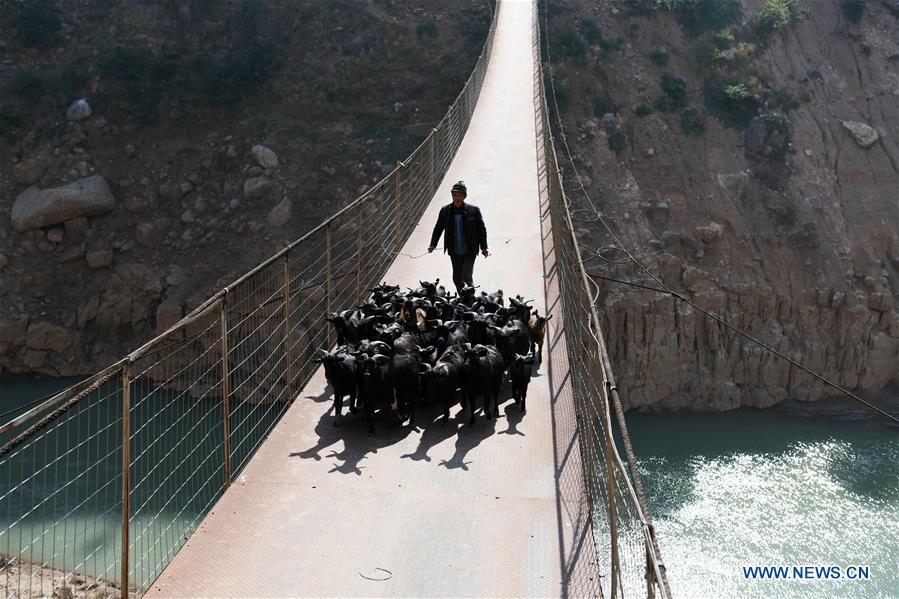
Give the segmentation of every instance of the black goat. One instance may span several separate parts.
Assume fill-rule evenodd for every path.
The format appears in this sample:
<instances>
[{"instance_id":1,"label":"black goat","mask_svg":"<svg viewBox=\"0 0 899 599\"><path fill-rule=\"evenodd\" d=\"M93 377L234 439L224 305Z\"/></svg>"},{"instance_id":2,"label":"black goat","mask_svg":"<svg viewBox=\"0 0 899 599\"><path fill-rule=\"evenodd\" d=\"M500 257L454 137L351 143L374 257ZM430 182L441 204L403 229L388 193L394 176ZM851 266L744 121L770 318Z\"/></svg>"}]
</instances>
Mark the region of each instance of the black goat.
<instances>
[{"instance_id":1,"label":"black goat","mask_svg":"<svg viewBox=\"0 0 899 599\"><path fill-rule=\"evenodd\" d=\"M526 354L529 349L529 341L528 330L525 324L517 319L512 319L506 326L501 328L496 327L490 328L496 340L496 346L503 357L504 363L507 367L511 364L516 353Z\"/></svg>"},{"instance_id":2,"label":"black goat","mask_svg":"<svg viewBox=\"0 0 899 599\"><path fill-rule=\"evenodd\" d=\"M375 434L374 415L380 400L387 400L390 412L395 414L397 410L390 373L391 358L380 354L372 356L363 358L360 367L360 376L359 391L366 414L370 436Z\"/></svg>"},{"instance_id":3,"label":"black goat","mask_svg":"<svg viewBox=\"0 0 899 599\"><path fill-rule=\"evenodd\" d=\"M467 392L465 382L466 368L465 351L461 345L449 346L433 367L422 366L421 371L427 387L431 389L432 393L442 402L444 410L444 418L441 425L445 425L449 418L449 408L454 402L454 397L456 389L461 387L463 394L463 411L467 401Z\"/></svg>"},{"instance_id":4,"label":"black goat","mask_svg":"<svg viewBox=\"0 0 899 599\"><path fill-rule=\"evenodd\" d=\"M327 381L332 388L334 396L334 408L335 414L333 424L338 427L341 418L344 396L349 396L350 402L349 408L352 413L356 412L355 402L357 393L356 368L356 361L355 357L340 350L333 352L327 352L320 350L325 354L319 358L314 358L314 362L319 362L323 364Z\"/></svg>"},{"instance_id":5,"label":"black goat","mask_svg":"<svg viewBox=\"0 0 899 599\"><path fill-rule=\"evenodd\" d=\"M484 412L487 419L492 419L494 415L498 414L499 396L504 376L504 366L502 356L494 346L476 345L466 350L466 358L467 368L466 373L467 395L470 406L470 424L474 424L475 399L478 393L484 394Z\"/></svg>"},{"instance_id":6,"label":"black goat","mask_svg":"<svg viewBox=\"0 0 899 599\"><path fill-rule=\"evenodd\" d=\"M512 392L515 403L520 406L522 413L526 413L526 400L528 387L531 379L532 367L535 361L534 355L531 352L524 356L516 353L512 361L510 369L510 377L512 384Z\"/></svg>"}]
</instances>

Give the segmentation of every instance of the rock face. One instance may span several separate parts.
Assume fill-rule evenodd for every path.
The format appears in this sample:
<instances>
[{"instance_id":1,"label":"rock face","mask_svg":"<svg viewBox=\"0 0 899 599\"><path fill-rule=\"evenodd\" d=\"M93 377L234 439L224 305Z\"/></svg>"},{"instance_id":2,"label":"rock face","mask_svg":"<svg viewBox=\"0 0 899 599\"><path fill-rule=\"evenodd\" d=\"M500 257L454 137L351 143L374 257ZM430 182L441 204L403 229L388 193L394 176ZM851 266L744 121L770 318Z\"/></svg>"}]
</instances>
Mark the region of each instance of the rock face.
<instances>
[{"instance_id":1,"label":"rock face","mask_svg":"<svg viewBox=\"0 0 899 599\"><path fill-rule=\"evenodd\" d=\"M747 154L754 155L767 158L780 155L784 151L787 141L787 131L785 125L777 121L760 116L756 116L751 121L745 135L745 145Z\"/></svg>"},{"instance_id":2,"label":"rock face","mask_svg":"<svg viewBox=\"0 0 899 599\"><path fill-rule=\"evenodd\" d=\"M878 141L879 135L875 129L864 123L851 121L843 121L841 124L852 136L858 145L863 148L868 148Z\"/></svg>"},{"instance_id":3,"label":"rock face","mask_svg":"<svg viewBox=\"0 0 899 599\"><path fill-rule=\"evenodd\" d=\"M12 208L11 217L13 227L18 233L60 223L73 218L101 215L115 208L115 200L104 178L98 175L94 175L63 186L43 190L33 187L29 188L17 196Z\"/></svg>"}]
</instances>

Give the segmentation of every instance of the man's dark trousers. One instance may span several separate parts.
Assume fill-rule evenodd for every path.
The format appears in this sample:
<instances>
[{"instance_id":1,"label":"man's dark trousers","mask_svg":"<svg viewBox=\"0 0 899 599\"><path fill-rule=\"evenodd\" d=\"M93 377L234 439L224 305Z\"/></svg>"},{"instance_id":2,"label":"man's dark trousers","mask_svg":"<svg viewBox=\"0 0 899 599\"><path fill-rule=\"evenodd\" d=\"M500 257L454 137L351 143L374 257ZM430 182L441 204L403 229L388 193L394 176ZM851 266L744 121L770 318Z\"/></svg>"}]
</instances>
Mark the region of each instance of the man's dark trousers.
<instances>
[{"instance_id":1,"label":"man's dark trousers","mask_svg":"<svg viewBox=\"0 0 899 599\"><path fill-rule=\"evenodd\" d=\"M473 287L473 268L477 254L467 253L465 254L450 254L451 258L453 270L453 281L459 293L465 284Z\"/></svg>"}]
</instances>

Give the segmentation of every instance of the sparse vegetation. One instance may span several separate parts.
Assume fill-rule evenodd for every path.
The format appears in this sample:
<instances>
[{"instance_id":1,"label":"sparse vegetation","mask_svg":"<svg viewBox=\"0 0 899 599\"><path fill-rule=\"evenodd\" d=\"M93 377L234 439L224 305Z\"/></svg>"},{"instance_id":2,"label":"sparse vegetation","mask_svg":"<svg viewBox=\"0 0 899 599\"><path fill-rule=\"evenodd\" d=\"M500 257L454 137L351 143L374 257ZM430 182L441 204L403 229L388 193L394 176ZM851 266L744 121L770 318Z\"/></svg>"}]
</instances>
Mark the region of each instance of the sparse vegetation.
<instances>
[{"instance_id":1,"label":"sparse vegetation","mask_svg":"<svg viewBox=\"0 0 899 599\"><path fill-rule=\"evenodd\" d=\"M617 154L623 151L626 147L626 138L622 130L619 127L612 132L608 139L608 147Z\"/></svg>"},{"instance_id":2,"label":"sparse vegetation","mask_svg":"<svg viewBox=\"0 0 899 599\"><path fill-rule=\"evenodd\" d=\"M702 91L706 108L712 115L719 119L728 127L745 128L761 107L761 103L758 97L748 85L742 82L714 77L710 77L703 82Z\"/></svg>"},{"instance_id":3,"label":"sparse vegetation","mask_svg":"<svg viewBox=\"0 0 899 599\"><path fill-rule=\"evenodd\" d=\"M864 12L866 0L840 0L840 7L843 14L849 22L855 25L860 22Z\"/></svg>"},{"instance_id":4,"label":"sparse vegetation","mask_svg":"<svg viewBox=\"0 0 899 599\"><path fill-rule=\"evenodd\" d=\"M612 113L616 112L616 107L612 101L606 96L597 96L594 101L594 114L600 117L607 113Z\"/></svg>"},{"instance_id":5,"label":"sparse vegetation","mask_svg":"<svg viewBox=\"0 0 899 599\"><path fill-rule=\"evenodd\" d=\"M659 46L652 50L649 55L650 59L657 64L661 66L666 65L669 59L669 49L663 46Z\"/></svg>"},{"instance_id":6,"label":"sparse vegetation","mask_svg":"<svg viewBox=\"0 0 899 599\"><path fill-rule=\"evenodd\" d=\"M14 106L9 104L0 104L0 135L9 136L15 128L22 124L24 116L21 110Z\"/></svg>"},{"instance_id":7,"label":"sparse vegetation","mask_svg":"<svg viewBox=\"0 0 899 599\"><path fill-rule=\"evenodd\" d=\"M418 39L429 38L433 39L439 37L439 30L436 24L432 19L418 24L416 27L416 34Z\"/></svg>"},{"instance_id":8,"label":"sparse vegetation","mask_svg":"<svg viewBox=\"0 0 899 599\"><path fill-rule=\"evenodd\" d=\"M663 8L677 13L679 23L687 34L694 37L709 31L718 31L739 22L742 14L739 0L658 0L658 5Z\"/></svg>"},{"instance_id":9,"label":"sparse vegetation","mask_svg":"<svg viewBox=\"0 0 899 599\"><path fill-rule=\"evenodd\" d=\"M566 31L550 39L550 54L553 60L569 58L579 60L583 60L586 55L586 46L579 36L573 31Z\"/></svg>"},{"instance_id":10,"label":"sparse vegetation","mask_svg":"<svg viewBox=\"0 0 899 599\"><path fill-rule=\"evenodd\" d=\"M586 40L589 44L599 44L603 37L596 23L591 19L583 19L581 22L581 30Z\"/></svg>"},{"instance_id":11,"label":"sparse vegetation","mask_svg":"<svg viewBox=\"0 0 899 599\"><path fill-rule=\"evenodd\" d=\"M655 104L655 108L661 111L671 112L683 107L686 105L686 81L683 77L675 76L665 73L661 78L661 86L663 95L656 100Z\"/></svg>"},{"instance_id":12,"label":"sparse vegetation","mask_svg":"<svg viewBox=\"0 0 899 599\"><path fill-rule=\"evenodd\" d=\"M641 101L634 105L633 110L635 115L641 117L647 116L655 111L649 103Z\"/></svg>"},{"instance_id":13,"label":"sparse vegetation","mask_svg":"<svg viewBox=\"0 0 899 599\"><path fill-rule=\"evenodd\" d=\"M698 110L691 108L687 108L680 114L680 130L686 135L699 135L703 133L705 129L705 125L704 120L701 114Z\"/></svg>"},{"instance_id":14,"label":"sparse vegetation","mask_svg":"<svg viewBox=\"0 0 899 599\"><path fill-rule=\"evenodd\" d=\"M58 44L61 40L62 20L60 10L52 0L27 0L21 7L17 16L17 32L22 42L29 46L46 48Z\"/></svg>"},{"instance_id":15,"label":"sparse vegetation","mask_svg":"<svg viewBox=\"0 0 899 599\"><path fill-rule=\"evenodd\" d=\"M770 31L791 26L804 18L804 13L799 6L797 0L766 0L762 8L756 18L756 22L759 28L764 31Z\"/></svg>"}]
</instances>

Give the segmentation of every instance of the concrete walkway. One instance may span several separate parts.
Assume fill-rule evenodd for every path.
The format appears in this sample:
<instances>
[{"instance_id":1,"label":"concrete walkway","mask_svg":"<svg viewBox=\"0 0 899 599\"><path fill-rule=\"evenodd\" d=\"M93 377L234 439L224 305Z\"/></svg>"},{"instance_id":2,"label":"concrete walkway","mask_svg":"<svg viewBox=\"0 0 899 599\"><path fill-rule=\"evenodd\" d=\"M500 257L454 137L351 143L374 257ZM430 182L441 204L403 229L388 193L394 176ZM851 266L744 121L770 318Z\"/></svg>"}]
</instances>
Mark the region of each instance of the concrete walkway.
<instances>
[{"instance_id":1,"label":"concrete walkway","mask_svg":"<svg viewBox=\"0 0 899 599\"><path fill-rule=\"evenodd\" d=\"M527 415L520 414L505 388L499 421L490 423L480 415L473 430L454 415L447 427L435 422L440 409L425 409L417 430L380 421L376 437L368 438L363 415L345 417L341 428L332 427L332 404L320 370L228 491L149 591L148 596L286 596L445 597L596 596L594 549L585 515L580 465L566 373L565 349L559 313L555 314L547 343L553 345L530 388ZM475 284L534 299L541 312L557 311L549 216L541 199L542 151L537 142L533 4L529 1L501 1L493 54L471 125L438 193L402 251L412 256L424 253L439 207L449 201L451 184L462 178L469 187L469 201L483 209L492 255L475 263ZM400 256L382 280L407 286L438 277L451 288L450 258L437 251L418 260Z\"/></svg>"}]
</instances>

